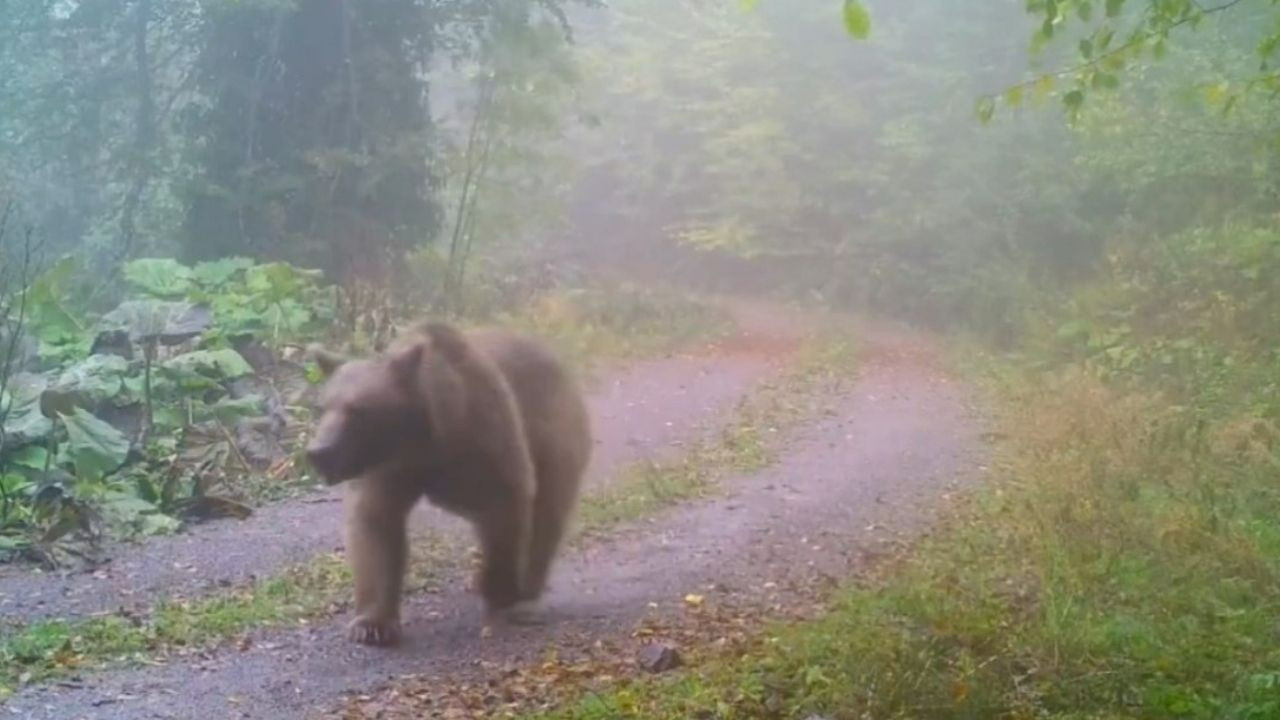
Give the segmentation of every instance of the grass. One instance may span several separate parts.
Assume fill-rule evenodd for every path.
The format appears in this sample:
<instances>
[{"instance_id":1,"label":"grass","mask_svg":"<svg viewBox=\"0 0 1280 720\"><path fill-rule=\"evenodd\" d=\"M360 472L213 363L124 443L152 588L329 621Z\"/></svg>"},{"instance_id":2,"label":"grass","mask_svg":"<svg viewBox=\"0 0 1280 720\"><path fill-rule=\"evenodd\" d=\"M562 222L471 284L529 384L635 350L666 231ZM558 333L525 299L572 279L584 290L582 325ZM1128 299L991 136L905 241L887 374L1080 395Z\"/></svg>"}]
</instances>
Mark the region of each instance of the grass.
<instances>
[{"instance_id":1,"label":"grass","mask_svg":"<svg viewBox=\"0 0 1280 720\"><path fill-rule=\"evenodd\" d=\"M1194 412L1149 395L1118 395L1083 373L1064 373L1049 379L1011 381L999 387L1003 416L994 483L970 497L949 524L871 585L842 589L827 616L813 622L769 628L746 655L714 658L690 671L654 681L623 681L554 712L533 716L548 720L639 718L964 718L1203 718L1249 720L1280 717L1280 460L1280 430L1250 416L1204 422Z\"/></svg>"},{"instance_id":2,"label":"grass","mask_svg":"<svg viewBox=\"0 0 1280 720\"><path fill-rule=\"evenodd\" d=\"M26 684L44 682L78 671L98 669L115 664L141 661L168 653L211 648L255 628L288 625L330 615L349 601L351 581L350 569L339 555L326 555L277 576L200 599L166 601L140 617L114 615L70 621L52 620L31 624L0 636L0 700ZM805 415L804 394L853 370L852 346L843 338L824 336L804 347L794 370L759 395L744 401L734 422L717 441L700 445L678 464L645 468L599 494L584 498L581 525L586 530L601 531L619 523L654 513L670 504L708 492L717 474L727 470L749 471L772 461L765 434ZM412 568L409 590L426 587L449 566L441 540L429 537L416 543Z\"/></svg>"},{"instance_id":3,"label":"grass","mask_svg":"<svg viewBox=\"0 0 1280 720\"><path fill-rule=\"evenodd\" d=\"M557 290L535 298L529 305L497 317L498 324L544 338L577 366L589 371L602 361L655 356L692 343L710 341L727 333L735 327L731 318L721 307L680 293L624 284L618 287L591 287Z\"/></svg>"},{"instance_id":4,"label":"grass","mask_svg":"<svg viewBox=\"0 0 1280 720\"><path fill-rule=\"evenodd\" d=\"M330 615L348 603L352 580L350 568L339 554L326 554L271 578L198 599L164 601L142 616L111 615L75 620L50 620L34 623L0 637L0 700L21 686L46 681L75 672L98 669L123 662L139 661L168 653L207 649L255 628L300 623ZM427 561L413 563L407 585L411 592L432 586L447 566L439 539L427 537L414 540L414 555Z\"/></svg>"}]
</instances>

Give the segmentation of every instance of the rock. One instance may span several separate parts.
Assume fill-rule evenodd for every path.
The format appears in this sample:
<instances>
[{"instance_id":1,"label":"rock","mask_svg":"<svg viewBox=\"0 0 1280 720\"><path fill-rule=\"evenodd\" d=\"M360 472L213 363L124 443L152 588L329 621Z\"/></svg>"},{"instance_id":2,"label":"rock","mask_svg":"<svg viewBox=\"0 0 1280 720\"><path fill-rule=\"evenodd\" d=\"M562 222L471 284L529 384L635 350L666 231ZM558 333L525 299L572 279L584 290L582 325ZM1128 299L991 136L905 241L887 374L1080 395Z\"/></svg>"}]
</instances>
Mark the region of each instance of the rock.
<instances>
[{"instance_id":1,"label":"rock","mask_svg":"<svg viewBox=\"0 0 1280 720\"><path fill-rule=\"evenodd\" d=\"M651 673L663 673L681 667L683 663L683 659L675 645L663 642L656 642L645 646L639 653L639 664L645 670Z\"/></svg>"}]
</instances>

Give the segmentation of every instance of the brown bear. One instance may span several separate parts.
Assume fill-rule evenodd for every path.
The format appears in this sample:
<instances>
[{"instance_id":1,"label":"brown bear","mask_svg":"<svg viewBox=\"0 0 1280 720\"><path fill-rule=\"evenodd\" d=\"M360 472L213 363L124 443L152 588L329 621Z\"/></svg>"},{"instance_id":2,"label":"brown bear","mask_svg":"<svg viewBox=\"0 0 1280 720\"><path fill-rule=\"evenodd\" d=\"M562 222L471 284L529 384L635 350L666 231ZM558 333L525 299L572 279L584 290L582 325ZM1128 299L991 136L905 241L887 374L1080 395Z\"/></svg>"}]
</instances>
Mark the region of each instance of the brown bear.
<instances>
[{"instance_id":1,"label":"brown bear","mask_svg":"<svg viewBox=\"0 0 1280 720\"><path fill-rule=\"evenodd\" d=\"M407 556L407 515L420 497L470 521L477 531L483 557L477 584L489 611L520 621L543 594L551 564L571 517L592 446L588 415L579 385L563 363L538 341L500 330L460 331L448 324L428 323L400 338L383 356L347 361L318 347L311 350L327 380L320 399L322 414L305 454L313 468L329 484L345 483L347 551L354 572L356 617L349 628L352 640L368 644L389 644L399 640L400 599Z\"/></svg>"}]
</instances>

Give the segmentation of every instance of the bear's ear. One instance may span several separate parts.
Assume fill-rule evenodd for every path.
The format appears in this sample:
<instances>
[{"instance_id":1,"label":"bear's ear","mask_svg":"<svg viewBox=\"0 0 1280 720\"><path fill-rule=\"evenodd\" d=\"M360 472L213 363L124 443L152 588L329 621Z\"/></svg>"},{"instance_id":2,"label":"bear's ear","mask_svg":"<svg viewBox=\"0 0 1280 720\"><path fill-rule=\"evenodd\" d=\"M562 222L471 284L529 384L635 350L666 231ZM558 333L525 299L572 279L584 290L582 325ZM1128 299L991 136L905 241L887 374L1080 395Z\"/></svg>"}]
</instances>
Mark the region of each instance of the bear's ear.
<instances>
[{"instance_id":1,"label":"bear's ear","mask_svg":"<svg viewBox=\"0 0 1280 720\"><path fill-rule=\"evenodd\" d=\"M416 383L425 347L423 342L415 342L410 345L394 352L389 359L390 368L397 380L406 385L412 385Z\"/></svg>"},{"instance_id":2,"label":"bear's ear","mask_svg":"<svg viewBox=\"0 0 1280 720\"><path fill-rule=\"evenodd\" d=\"M423 327L423 331L431 340L434 349L438 349L447 360L456 365L465 363L470 360L470 350L467 341L462 333L454 326L441 322L429 322Z\"/></svg>"},{"instance_id":3,"label":"bear's ear","mask_svg":"<svg viewBox=\"0 0 1280 720\"><path fill-rule=\"evenodd\" d=\"M306 354L316 362L323 374L327 377L331 376L337 369L347 362L347 358L328 350L317 344L313 344L307 347Z\"/></svg>"}]
</instances>

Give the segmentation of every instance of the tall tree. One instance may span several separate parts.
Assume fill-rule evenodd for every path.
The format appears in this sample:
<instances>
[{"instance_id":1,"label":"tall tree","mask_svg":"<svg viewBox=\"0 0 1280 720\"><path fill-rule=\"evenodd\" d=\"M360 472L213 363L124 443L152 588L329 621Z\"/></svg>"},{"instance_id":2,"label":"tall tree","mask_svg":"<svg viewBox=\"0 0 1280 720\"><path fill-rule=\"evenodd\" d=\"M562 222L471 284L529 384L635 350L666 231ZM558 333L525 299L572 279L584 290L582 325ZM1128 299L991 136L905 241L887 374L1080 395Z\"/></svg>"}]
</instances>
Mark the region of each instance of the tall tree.
<instances>
[{"instance_id":1,"label":"tall tree","mask_svg":"<svg viewBox=\"0 0 1280 720\"><path fill-rule=\"evenodd\" d=\"M374 273L385 258L435 233L439 213L433 193L432 136L424 71L431 61L440 17L436 4L419 0L298 0L294 2L256 0L221 4L210 9L196 70L198 84L210 102L192 117L190 131L198 138L197 155L200 171L189 192L185 239L187 256L198 258L245 254L317 264L339 273Z\"/></svg>"}]
</instances>

